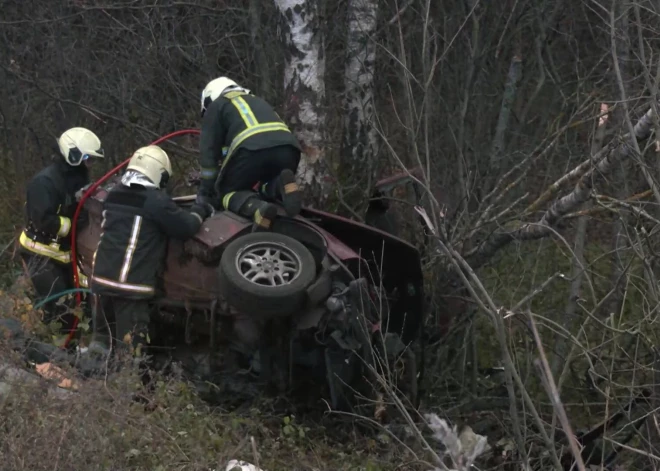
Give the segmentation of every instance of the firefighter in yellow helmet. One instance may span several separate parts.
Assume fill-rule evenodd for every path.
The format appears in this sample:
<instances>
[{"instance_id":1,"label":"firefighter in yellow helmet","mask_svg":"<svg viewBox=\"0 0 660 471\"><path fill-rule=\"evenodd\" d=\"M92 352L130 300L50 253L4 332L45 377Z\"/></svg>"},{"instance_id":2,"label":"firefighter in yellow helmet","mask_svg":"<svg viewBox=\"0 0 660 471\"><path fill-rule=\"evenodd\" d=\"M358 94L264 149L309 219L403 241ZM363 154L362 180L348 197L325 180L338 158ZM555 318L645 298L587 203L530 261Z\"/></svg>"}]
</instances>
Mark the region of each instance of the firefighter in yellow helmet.
<instances>
[{"instance_id":1,"label":"firefighter in yellow helmet","mask_svg":"<svg viewBox=\"0 0 660 471\"><path fill-rule=\"evenodd\" d=\"M81 127L74 127L64 132L57 140L59 155L55 156L53 162L34 176L28 183L25 208L26 212L26 222L25 227L19 238L21 256L27 267L28 273L38 298L42 299L73 288L73 276L71 264L71 234L72 218L82 191L90 182L88 167L92 159L104 157L101 141L92 131ZM64 331L68 331L72 326L74 317L70 310L71 303L58 303L58 299L54 299L44 305L44 322L61 321ZM85 224L82 216L79 225Z\"/></svg>"},{"instance_id":2,"label":"firefighter in yellow helmet","mask_svg":"<svg viewBox=\"0 0 660 471\"><path fill-rule=\"evenodd\" d=\"M277 213L277 208L272 202L281 201L288 216L296 216L301 209L302 195L296 182L295 175L301 156L300 145L287 126L269 104L227 77L220 77L206 84L201 97L201 110L202 120L200 146L200 158L202 178L197 201L211 203L253 220L257 226L268 229ZM251 190L258 182L260 187L258 192Z\"/></svg>"},{"instance_id":3,"label":"firefighter in yellow helmet","mask_svg":"<svg viewBox=\"0 0 660 471\"><path fill-rule=\"evenodd\" d=\"M158 146L151 145L138 149L132 156L120 183L110 191L104 203L102 227L103 231L95 253L90 281L94 302L94 337L89 349L94 353L107 354L115 346L138 357L149 342L149 327L152 302L160 293L158 279L164 268L168 237L185 241L197 233L205 219L212 215L214 208L204 204L195 204L189 211L180 208L164 190L172 174L172 170L168 155Z\"/></svg>"}]
</instances>

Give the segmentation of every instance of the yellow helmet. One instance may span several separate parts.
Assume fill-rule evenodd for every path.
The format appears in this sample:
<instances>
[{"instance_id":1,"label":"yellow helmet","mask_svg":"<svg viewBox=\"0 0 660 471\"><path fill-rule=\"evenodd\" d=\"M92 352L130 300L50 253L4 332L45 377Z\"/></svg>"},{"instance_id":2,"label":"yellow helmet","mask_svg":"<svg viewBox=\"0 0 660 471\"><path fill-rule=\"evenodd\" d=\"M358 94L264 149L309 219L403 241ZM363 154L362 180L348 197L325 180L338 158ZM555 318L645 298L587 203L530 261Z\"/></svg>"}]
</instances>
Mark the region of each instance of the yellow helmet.
<instances>
[{"instance_id":1,"label":"yellow helmet","mask_svg":"<svg viewBox=\"0 0 660 471\"><path fill-rule=\"evenodd\" d=\"M235 81L223 76L210 81L203 90L201 96L201 115L204 116L206 109L210 104L212 102L219 97L230 88L238 88L250 94L250 91L239 86Z\"/></svg>"},{"instance_id":2,"label":"yellow helmet","mask_svg":"<svg viewBox=\"0 0 660 471\"><path fill-rule=\"evenodd\" d=\"M78 166L90 157L104 158L104 152L102 148L100 139L91 131L85 128L79 127L74 127L64 132L57 140L59 149L61 154L69 165L74 166Z\"/></svg>"},{"instance_id":3,"label":"yellow helmet","mask_svg":"<svg viewBox=\"0 0 660 471\"><path fill-rule=\"evenodd\" d=\"M127 170L134 170L143 174L157 186L163 188L167 185L168 181L172 174L172 170L169 157L166 152L159 147L154 145L150 145L139 149L134 153L129 162Z\"/></svg>"}]
</instances>

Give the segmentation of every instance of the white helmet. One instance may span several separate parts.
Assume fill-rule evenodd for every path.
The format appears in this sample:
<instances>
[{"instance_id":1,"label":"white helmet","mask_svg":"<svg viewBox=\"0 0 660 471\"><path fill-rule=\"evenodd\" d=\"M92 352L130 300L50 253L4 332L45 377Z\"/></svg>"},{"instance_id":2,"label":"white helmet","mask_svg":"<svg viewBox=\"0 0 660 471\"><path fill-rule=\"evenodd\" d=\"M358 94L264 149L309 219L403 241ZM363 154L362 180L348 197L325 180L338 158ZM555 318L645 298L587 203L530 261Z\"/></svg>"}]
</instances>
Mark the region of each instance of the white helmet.
<instances>
[{"instance_id":1,"label":"white helmet","mask_svg":"<svg viewBox=\"0 0 660 471\"><path fill-rule=\"evenodd\" d=\"M104 152L102 148L100 139L91 131L85 128L79 127L74 127L64 132L57 140L60 152L68 164L72 166L79 166L82 162L90 157L104 158Z\"/></svg>"},{"instance_id":2,"label":"white helmet","mask_svg":"<svg viewBox=\"0 0 660 471\"><path fill-rule=\"evenodd\" d=\"M150 145L139 149L134 153L129 162L127 170L134 170L140 172L160 188L164 188L172 174L172 170L169 158L166 152L159 147L154 145Z\"/></svg>"},{"instance_id":3,"label":"white helmet","mask_svg":"<svg viewBox=\"0 0 660 471\"><path fill-rule=\"evenodd\" d=\"M216 99L219 97L229 89L239 89L250 94L250 90L241 87L234 81L224 76L215 79L208 83L202 92L201 97L201 115L203 117L207 107Z\"/></svg>"}]
</instances>

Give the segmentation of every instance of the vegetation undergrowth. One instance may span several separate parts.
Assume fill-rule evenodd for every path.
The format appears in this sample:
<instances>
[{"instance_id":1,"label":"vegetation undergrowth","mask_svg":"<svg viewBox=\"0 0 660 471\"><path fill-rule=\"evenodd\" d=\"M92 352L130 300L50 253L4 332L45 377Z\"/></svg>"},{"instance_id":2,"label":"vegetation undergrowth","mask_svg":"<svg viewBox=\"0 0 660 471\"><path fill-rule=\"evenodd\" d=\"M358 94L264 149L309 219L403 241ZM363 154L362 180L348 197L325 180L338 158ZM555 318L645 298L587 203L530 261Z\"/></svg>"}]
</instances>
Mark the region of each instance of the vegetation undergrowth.
<instances>
[{"instance_id":1,"label":"vegetation undergrowth","mask_svg":"<svg viewBox=\"0 0 660 471\"><path fill-rule=\"evenodd\" d=\"M265 470L428 470L414 454L382 430L368 433L355 425L361 420L323 412L304 414L282 399L264 396L230 410L221 399L212 405L201 399L193 385L179 377L156 377L150 386L144 386L133 372L127 371L103 380L86 380L78 391L62 395L45 388L42 380L12 388L11 396L0 387L1 424L0 455L10 460L9 469L101 469L198 470L222 469L231 458L257 463ZM432 346L428 351L426 376L429 390L422 407L487 436L495 451L486 457L490 466L512 454L514 444L510 431L504 377L499 371L501 355L489 320L478 312L472 314L472 327L462 349L450 360ZM613 349L625 347L635 327L645 321L638 307L643 302L642 265L631 256L626 278L626 299L619 314L598 320L588 315L608 292L611 273L608 245L593 242L585 247L586 283L580 310L573 319L565 319L565 328L572 322L585 323L581 350L561 382L562 401L577 431L588 429L600 421L610 404L585 379L589 367L601 368ZM542 285L543 289L525 305L545 331L544 348L553 352L561 335L552 336L553 324L542 319L560 320L570 294L571 252L561 241L549 241L509 248L478 273L497 305L509 308ZM518 315L505 319L512 351L525 386L543 416L552 421L553 408L530 359L537 355L525 320ZM0 307L4 315L19 319L27 330L44 339L54 340L51 330L44 328L31 302L31 286L24 276L19 276L0 293ZM626 364L611 370L610 391L622 404L632 392L619 384L625 384ZM645 329L644 336L653 337L658 333ZM475 343L474 357L468 344ZM564 275L546 284L556 274ZM589 322L600 327L590 329Z\"/></svg>"},{"instance_id":2,"label":"vegetation undergrowth","mask_svg":"<svg viewBox=\"0 0 660 471\"><path fill-rule=\"evenodd\" d=\"M396 469L417 469L412 454L397 446L383 432L367 433L355 426L356 419L320 411L312 417L296 415L294 407L275 406L276 399L265 395L232 411L221 405L212 405L202 400L194 386L180 376L154 374L149 384L144 384L135 371L128 369L104 379L83 380L76 391L61 389L35 374L26 374L17 379L15 371L30 371L29 365L5 344L0 352L0 450L4 469L37 471L43 469L130 470L224 470L227 462L233 458L257 464L266 471L321 470L372 471ZM19 319L26 331L42 339L52 339L52 332L41 324L39 312L34 310L30 283L21 276L0 293L1 317Z\"/></svg>"}]
</instances>

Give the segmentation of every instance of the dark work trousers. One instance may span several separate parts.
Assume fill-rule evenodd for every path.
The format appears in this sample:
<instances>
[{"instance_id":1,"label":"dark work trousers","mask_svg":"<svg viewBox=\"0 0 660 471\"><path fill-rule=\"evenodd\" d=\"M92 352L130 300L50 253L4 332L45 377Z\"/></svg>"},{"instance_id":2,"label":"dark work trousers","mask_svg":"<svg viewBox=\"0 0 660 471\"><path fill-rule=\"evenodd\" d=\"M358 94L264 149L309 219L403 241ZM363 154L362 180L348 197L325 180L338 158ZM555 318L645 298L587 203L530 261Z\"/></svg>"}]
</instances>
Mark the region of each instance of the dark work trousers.
<instances>
[{"instance_id":1,"label":"dark work trousers","mask_svg":"<svg viewBox=\"0 0 660 471\"><path fill-rule=\"evenodd\" d=\"M20 255L26 266L31 281L36 292L35 304L48 297L74 288L72 267L70 263L60 263L48 257L21 251ZM43 321L47 324L54 321L62 322L63 326L62 333L68 333L73 326L75 317L71 310L75 307L75 292L70 299L63 303L58 304L59 297L49 301L43 305L44 317Z\"/></svg>"},{"instance_id":2,"label":"dark work trousers","mask_svg":"<svg viewBox=\"0 0 660 471\"><path fill-rule=\"evenodd\" d=\"M149 332L151 299L128 299L122 296L100 295L94 295L94 314L93 318L94 326L94 339L109 347L123 351L128 350L135 356L141 356L150 343Z\"/></svg>"},{"instance_id":3,"label":"dark work trousers","mask_svg":"<svg viewBox=\"0 0 660 471\"><path fill-rule=\"evenodd\" d=\"M217 193L220 202L226 194L231 192L251 190L257 182L261 182L261 193L268 199L274 200L278 198L277 188L278 188L277 180L282 170L289 169L295 173L301 158L300 150L292 146L285 145L253 151L245 149L238 149L228 162L222 171L216 186Z\"/></svg>"}]
</instances>

